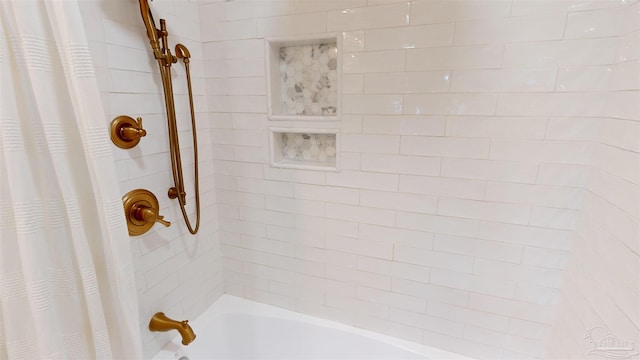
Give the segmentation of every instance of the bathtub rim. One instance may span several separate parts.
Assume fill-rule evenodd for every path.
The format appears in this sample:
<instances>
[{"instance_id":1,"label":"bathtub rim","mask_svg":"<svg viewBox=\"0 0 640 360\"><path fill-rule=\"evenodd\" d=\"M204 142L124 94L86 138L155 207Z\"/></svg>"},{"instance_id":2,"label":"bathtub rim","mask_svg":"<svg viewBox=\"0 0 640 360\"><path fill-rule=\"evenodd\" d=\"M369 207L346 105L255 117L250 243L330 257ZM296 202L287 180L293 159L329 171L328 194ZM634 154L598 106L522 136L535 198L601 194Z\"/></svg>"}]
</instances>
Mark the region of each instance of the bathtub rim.
<instances>
[{"instance_id":1,"label":"bathtub rim","mask_svg":"<svg viewBox=\"0 0 640 360\"><path fill-rule=\"evenodd\" d=\"M322 318L246 299L228 294L224 294L219 298L197 318L189 321L197 336L199 327L213 321L216 316L227 314L241 314L294 321L333 329L338 331L342 331L352 334L362 336L423 356L427 359L475 360L472 358L430 346L356 327L335 321ZM152 357L153 360L160 360L169 359L174 360L189 356L189 346L181 346L181 338L178 333L171 341Z\"/></svg>"}]
</instances>

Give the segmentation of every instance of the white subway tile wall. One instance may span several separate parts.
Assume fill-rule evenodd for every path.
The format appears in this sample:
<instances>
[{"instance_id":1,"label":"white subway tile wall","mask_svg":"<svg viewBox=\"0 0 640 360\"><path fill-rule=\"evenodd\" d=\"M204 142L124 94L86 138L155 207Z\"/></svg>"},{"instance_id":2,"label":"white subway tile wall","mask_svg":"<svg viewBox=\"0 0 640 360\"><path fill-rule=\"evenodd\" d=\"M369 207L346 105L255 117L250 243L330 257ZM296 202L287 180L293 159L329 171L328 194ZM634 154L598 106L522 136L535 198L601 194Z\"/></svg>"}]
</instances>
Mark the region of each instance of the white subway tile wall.
<instances>
[{"instance_id":1,"label":"white subway tile wall","mask_svg":"<svg viewBox=\"0 0 640 360\"><path fill-rule=\"evenodd\" d=\"M123 193L138 186L150 189L161 199L162 211L175 225L132 240L141 306L141 330L152 312L161 310L179 317L194 317L223 292L343 322L479 358L584 358L593 345L584 337L588 329L600 326L620 338L640 344L638 302L640 143L638 70L638 0L580 1L492 0L488 1L366 0L157 0L152 3L157 18L167 17L171 41L183 41L192 52L199 125L203 226L199 237L186 236L175 204L162 197L170 181L160 81L135 3L103 1L84 3L91 43L109 119L122 113L144 116L149 133L138 148L127 152L115 149ZM342 37L343 114L339 122L267 120L264 37L319 36L333 32ZM268 128L341 128L341 172L271 168L269 164ZM175 65L180 130L189 137L183 70ZM144 331L145 353L152 355L168 338Z\"/></svg>"},{"instance_id":2,"label":"white subway tile wall","mask_svg":"<svg viewBox=\"0 0 640 360\"><path fill-rule=\"evenodd\" d=\"M539 358L545 355L583 357L587 327L619 325L600 314L597 322L583 324L576 312L555 316L554 309L559 299L601 307L615 303L629 318L638 313L629 301L638 299L637 283L620 281L608 284L611 290L595 297L589 288L562 285L566 270L579 265L570 275L587 271L600 281L617 274L606 271L594 276L601 266L586 254L572 252L585 237L596 250L607 251L595 236L617 241L616 251L630 263L637 262L637 232L632 230L638 219L638 114L637 1L380 1L376 0L332 1L289 0L276 2L262 17L247 9L252 21L227 15L234 2L206 2L200 16L206 61L263 63L261 37L339 32L343 40L343 67L342 172L272 169L261 156L237 158L238 149L250 146L236 141L228 154L224 149L217 158L230 184L217 183L222 227L231 230L222 234L224 260L239 265L225 268L225 292L333 319L480 358ZM209 72L206 80L210 105L219 95L240 96L238 107L211 108L215 131L262 132L267 126L246 101L256 90L239 91L221 86L262 76L238 64L238 72ZM244 219L241 227L229 214L248 207L285 214L283 218ZM639 323L627 320L620 333L631 338ZM271 121L270 126L300 128L305 122ZM263 264L259 259L274 252L282 255L280 261ZM240 241L250 226L256 226L251 242ZM595 220L611 210L628 217L623 224L614 214ZM241 128L227 120L230 111L235 119L245 119ZM212 29L229 29L228 34L211 37ZM262 263L261 271L248 273L247 269ZM258 195L257 201L246 201L246 194ZM242 1L261 7L266 1ZM271 193L276 185L286 192ZM635 98L634 110L626 104ZM624 324L622 316L610 318ZM286 215L296 221L285 224ZM565 327L572 332L559 336Z\"/></svg>"}]
</instances>

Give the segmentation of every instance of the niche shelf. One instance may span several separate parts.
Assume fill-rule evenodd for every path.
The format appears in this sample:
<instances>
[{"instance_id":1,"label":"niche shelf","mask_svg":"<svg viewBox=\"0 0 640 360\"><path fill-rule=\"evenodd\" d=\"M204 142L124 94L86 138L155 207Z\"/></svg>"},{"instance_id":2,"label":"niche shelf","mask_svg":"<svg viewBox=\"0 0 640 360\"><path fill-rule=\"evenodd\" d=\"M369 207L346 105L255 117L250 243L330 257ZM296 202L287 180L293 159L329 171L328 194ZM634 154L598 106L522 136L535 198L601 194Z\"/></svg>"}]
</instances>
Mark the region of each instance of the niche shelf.
<instances>
[{"instance_id":1,"label":"niche shelf","mask_svg":"<svg viewBox=\"0 0 640 360\"><path fill-rule=\"evenodd\" d=\"M341 115L342 62L341 58L342 50L341 37L333 34L308 37L265 39L268 113L269 120L319 120L326 121L339 120Z\"/></svg>"},{"instance_id":2,"label":"niche shelf","mask_svg":"<svg viewBox=\"0 0 640 360\"><path fill-rule=\"evenodd\" d=\"M271 165L275 167L314 170L335 171L339 171L339 134L337 129L304 129L282 128L270 128Z\"/></svg>"}]
</instances>

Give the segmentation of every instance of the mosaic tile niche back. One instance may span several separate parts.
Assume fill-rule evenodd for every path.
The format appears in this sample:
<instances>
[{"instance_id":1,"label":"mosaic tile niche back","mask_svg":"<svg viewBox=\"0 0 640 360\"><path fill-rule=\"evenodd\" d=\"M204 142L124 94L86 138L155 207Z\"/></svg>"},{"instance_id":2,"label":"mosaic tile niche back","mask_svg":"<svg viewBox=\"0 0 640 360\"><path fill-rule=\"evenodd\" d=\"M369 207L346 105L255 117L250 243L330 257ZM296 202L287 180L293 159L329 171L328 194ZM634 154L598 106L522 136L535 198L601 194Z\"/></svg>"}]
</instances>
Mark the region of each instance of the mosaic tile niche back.
<instances>
[{"instance_id":1,"label":"mosaic tile niche back","mask_svg":"<svg viewBox=\"0 0 640 360\"><path fill-rule=\"evenodd\" d=\"M299 160L326 163L335 163L336 159L336 134L288 133L282 133L282 158L290 160Z\"/></svg>"},{"instance_id":2,"label":"mosaic tile niche back","mask_svg":"<svg viewBox=\"0 0 640 360\"><path fill-rule=\"evenodd\" d=\"M325 43L295 46L284 46L279 49L282 109L283 114L290 115L335 116L337 112L337 43Z\"/></svg>"}]
</instances>

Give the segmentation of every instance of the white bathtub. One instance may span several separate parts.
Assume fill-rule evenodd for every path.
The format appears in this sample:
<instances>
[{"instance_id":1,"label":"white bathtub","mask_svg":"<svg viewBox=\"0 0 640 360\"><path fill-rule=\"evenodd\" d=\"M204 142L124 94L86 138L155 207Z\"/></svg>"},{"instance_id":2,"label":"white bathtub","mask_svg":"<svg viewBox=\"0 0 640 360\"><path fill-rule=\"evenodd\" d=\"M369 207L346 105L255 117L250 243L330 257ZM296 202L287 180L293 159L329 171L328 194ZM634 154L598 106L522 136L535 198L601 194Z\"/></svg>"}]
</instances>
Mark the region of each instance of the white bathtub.
<instances>
[{"instance_id":1,"label":"white bathtub","mask_svg":"<svg viewBox=\"0 0 640 360\"><path fill-rule=\"evenodd\" d=\"M426 346L379 334L334 322L294 312L228 295L224 295L198 318L190 323L197 337L193 343L186 347L181 345L179 334L153 359L189 360L204 359L470 359L463 356Z\"/></svg>"}]
</instances>

